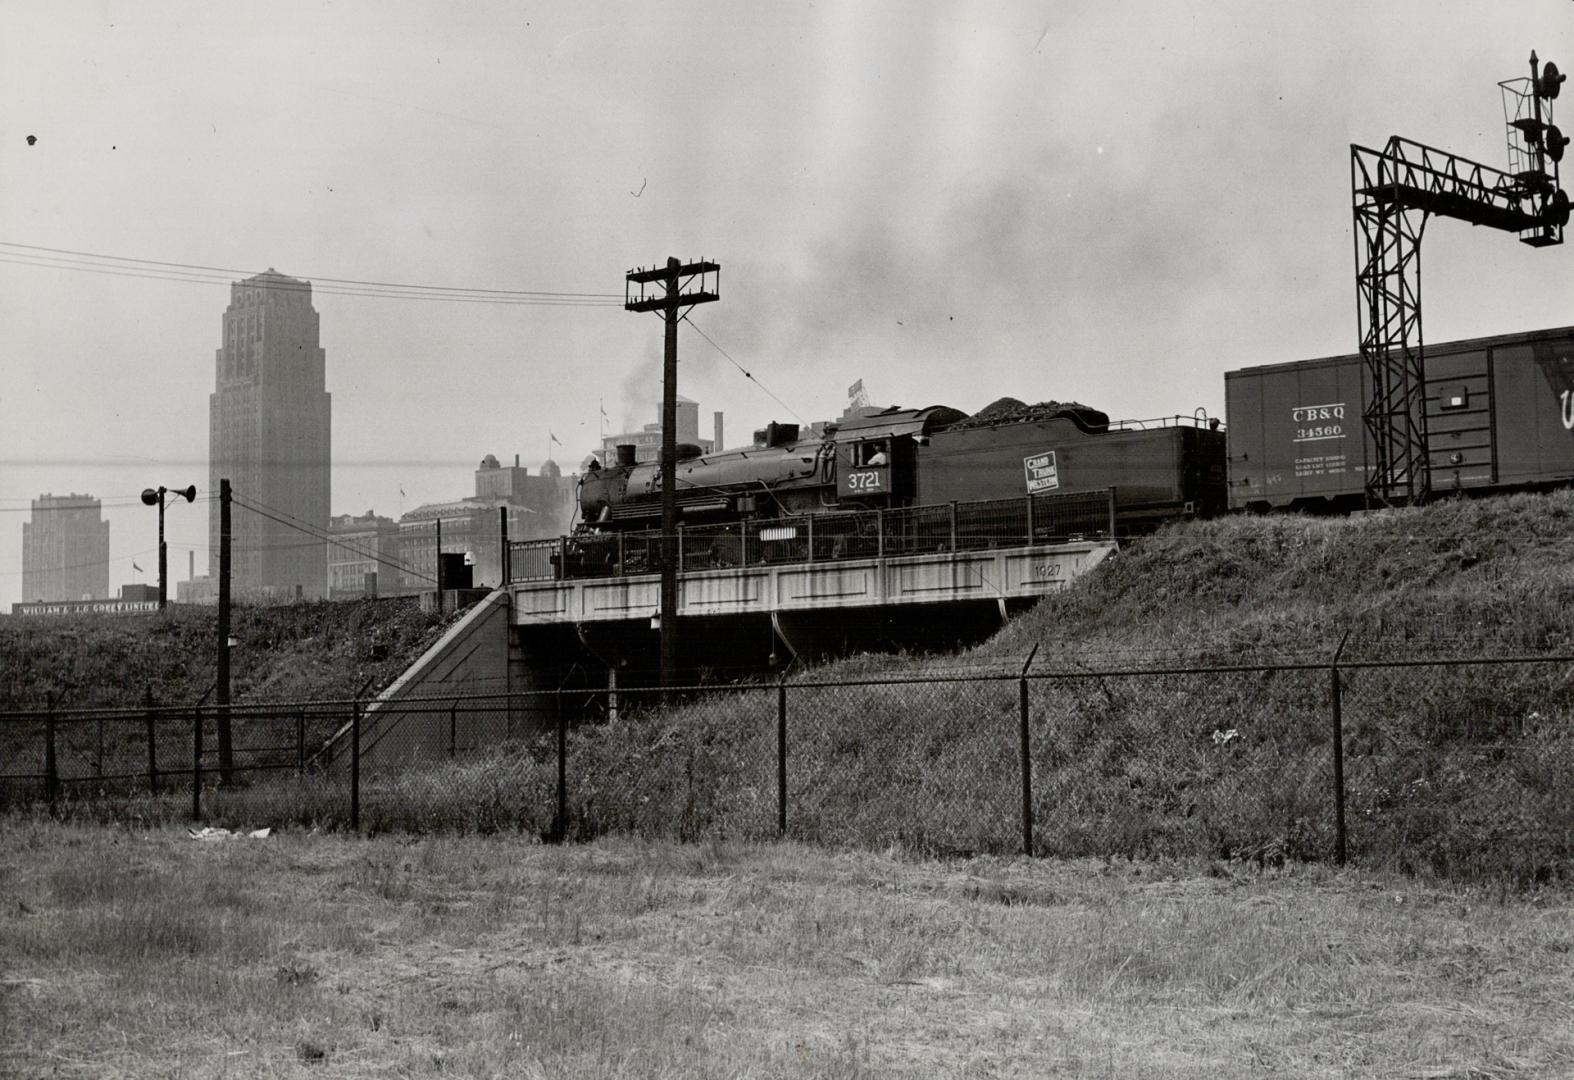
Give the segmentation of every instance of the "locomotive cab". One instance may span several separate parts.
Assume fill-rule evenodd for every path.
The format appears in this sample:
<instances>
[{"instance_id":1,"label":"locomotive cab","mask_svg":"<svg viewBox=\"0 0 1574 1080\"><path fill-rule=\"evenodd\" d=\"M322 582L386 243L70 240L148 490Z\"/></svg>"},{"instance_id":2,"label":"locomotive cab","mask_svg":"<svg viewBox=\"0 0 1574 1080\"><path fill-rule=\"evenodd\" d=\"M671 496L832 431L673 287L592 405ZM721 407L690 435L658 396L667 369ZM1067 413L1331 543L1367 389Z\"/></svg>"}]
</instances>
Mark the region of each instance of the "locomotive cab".
<instances>
[{"instance_id":1,"label":"locomotive cab","mask_svg":"<svg viewBox=\"0 0 1574 1080\"><path fill-rule=\"evenodd\" d=\"M837 496L846 505L870 509L909 505L915 496L915 466L918 446L927 441L930 432L964 415L943 405L924 409L860 409L844 417L836 432Z\"/></svg>"}]
</instances>

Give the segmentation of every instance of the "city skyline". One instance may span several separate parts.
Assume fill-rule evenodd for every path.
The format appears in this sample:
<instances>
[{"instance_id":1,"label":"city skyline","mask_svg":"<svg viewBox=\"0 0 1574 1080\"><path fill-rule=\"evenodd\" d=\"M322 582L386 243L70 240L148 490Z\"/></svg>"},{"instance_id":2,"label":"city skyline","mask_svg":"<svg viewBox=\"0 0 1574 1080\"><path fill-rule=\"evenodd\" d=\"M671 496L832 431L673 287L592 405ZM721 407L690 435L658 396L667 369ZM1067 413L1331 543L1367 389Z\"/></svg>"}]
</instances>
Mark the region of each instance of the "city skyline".
<instances>
[{"instance_id":1,"label":"city skyline","mask_svg":"<svg viewBox=\"0 0 1574 1080\"><path fill-rule=\"evenodd\" d=\"M93 491L112 525L110 587L133 581L155 551L156 515L136 499L145 487L198 485L198 502L168 511L171 575L209 564L207 431L214 321L230 283L276 267L313 284L334 401L330 513L401 513L459 492L484 452L538 469L549 447L568 472L598 445L602 407L610 430L638 431L659 399L660 322L621 310L624 272L675 256L721 264L720 298L679 328L680 394L726 414L732 432L837 416L857 379L876 403L977 409L998 398L1079 400L1121 418L1222 411L1224 371L1355 351L1357 342L1348 147L1402 135L1490 164L1505 165L1499 80L1524 76L1529 54L1574 67L1574 25L1561 5L1332 0L1312 8L1229 0L1199 8L1153 2L761 4L733 10L689 3L607 11L304 0L279 11L172 1L109 8L16 0L0 50L0 91L11 106L0 142L0 371L0 611L21 597L21 524L41 491ZM1574 324L1565 250L1533 251L1488 231L1434 223L1423 259L1427 341Z\"/></svg>"}]
</instances>

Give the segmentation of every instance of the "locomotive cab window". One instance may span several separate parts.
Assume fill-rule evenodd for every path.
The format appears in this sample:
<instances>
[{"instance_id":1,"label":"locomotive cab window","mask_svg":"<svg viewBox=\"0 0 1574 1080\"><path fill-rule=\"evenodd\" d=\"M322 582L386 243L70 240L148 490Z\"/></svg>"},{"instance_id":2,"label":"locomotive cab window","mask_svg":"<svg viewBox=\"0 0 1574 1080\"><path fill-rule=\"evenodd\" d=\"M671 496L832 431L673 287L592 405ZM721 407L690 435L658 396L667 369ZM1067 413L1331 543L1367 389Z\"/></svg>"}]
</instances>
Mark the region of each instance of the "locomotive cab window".
<instances>
[{"instance_id":1,"label":"locomotive cab window","mask_svg":"<svg viewBox=\"0 0 1574 1080\"><path fill-rule=\"evenodd\" d=\"M889 460L888 446L886 440L872 440L857 445L854 454L854 464L858 467L874 467L888 464Z\"/></svg>"}]
</instances>

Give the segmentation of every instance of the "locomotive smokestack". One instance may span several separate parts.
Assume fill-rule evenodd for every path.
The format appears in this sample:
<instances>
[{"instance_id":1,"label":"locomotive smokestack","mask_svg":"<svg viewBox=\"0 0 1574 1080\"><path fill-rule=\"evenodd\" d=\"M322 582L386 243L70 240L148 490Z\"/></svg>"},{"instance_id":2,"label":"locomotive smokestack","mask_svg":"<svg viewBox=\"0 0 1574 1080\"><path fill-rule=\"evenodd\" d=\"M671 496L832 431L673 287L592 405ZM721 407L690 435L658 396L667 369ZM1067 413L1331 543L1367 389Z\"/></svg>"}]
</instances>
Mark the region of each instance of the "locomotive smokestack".
<instances>
[{"instance_id":1,"label":"locomotive smokestack","mask_svg":"<svg viewBox=\"0 0 1574 1080\"><path fill-rule=\"evenodd\" d=\"M723 432L723 414L720 410L713 413L714 435L714 445L713 449L717 451L724 449Z\"/></svg>"}]
</instances>

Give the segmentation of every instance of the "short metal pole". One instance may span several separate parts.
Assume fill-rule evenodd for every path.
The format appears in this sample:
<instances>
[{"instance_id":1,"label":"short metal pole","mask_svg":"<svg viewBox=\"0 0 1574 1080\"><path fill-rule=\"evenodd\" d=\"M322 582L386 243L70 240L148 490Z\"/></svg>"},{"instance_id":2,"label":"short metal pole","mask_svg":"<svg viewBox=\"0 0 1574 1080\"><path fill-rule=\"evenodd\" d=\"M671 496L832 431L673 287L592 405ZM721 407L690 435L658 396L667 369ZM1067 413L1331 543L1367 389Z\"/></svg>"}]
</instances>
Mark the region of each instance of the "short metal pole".
<instances>
[{"instance_id":1,"label":"short metal pole","mask_svg":"<svg viewBox=\"0 0 1574 1080\"><path fill-rule=\"evenodd\" d=\"M955 501L951 501L949 505L949 550L953 552L957 551L957 505Z\"/></svg>"},{"instance_id":2,"label":"short metal pole","mask_svg":"<svg viewBox=\"0 0 1574 1080\"><path fill-rule=\"evenodd\" d=\"M1036 541L1036 532L1035 509L1033 497L1029 495L1026 500L1027 543L1031 545Z\"/></svg>"},{"instance_id":3,"label":"short metal pole","mask_svg":"<svg viewBox=\"0 0 1574 1080\"><path fill-rule=\"evenodd\" d=\"M451 703L449 718L448 756L453 759L456 755L457 733L457 700Z\"/></svg>"},{"instance_id":4,"label":"short metal pole","mask_svg":"<svg viewBox=\"0 0 1574 1080\"><path fill-rule=\"evenodd\" d=\"M811 563L815 561L814 541L814 515L809 515L806 517L807 525L807 562Z\"/></svg>"},{"instance_id":5,"label":"short metal pole","mask_svg":"<svg viewBox=\"0 0 1574 1080\"><path fill-rule=\"evenodd\" d=\"M677 570L681 573L686 571L685 533L684 526L680 524L676 526L677 544Z\"/></svg>"},{"instance_id":6,"label":"short metal pole","mask_svg":"<svg viewBox=\"0 0 1574 1080\"><path fill-rule=\"evenodd\" d=\"M444 610L443 593L444 583L443 578L442 539L441 518L434 519L435 530L436 562L435 580L436 584L436 601L437 613L440 618Z\"/></svg>"},{"instance_id":7,"label":"short metal pole","mask_svg":"<svg viewBox=\"0 0 1574 1080\"><path fill-rule=\"evenodd\" d=\"M1333 782L1334 787L1336 843L1335 857L1337 865L1345 865L1347 855L1346 815L1342 723L1342 687L1340 669L1335 666L1330 669L1332 717Z\"/></svg>"},{"instance_id":8,"label":"short metal pole","mask_svg":"<svg viewBox=\"0 0 1574 1080\"><path fill-rule=\"evenodd\" d=\"M352 725L351 792L351 827L353 832L359 832L360 802L361 709L361 702L358 697L353 703Z\"/></svg>"},{"instance_id":9,"label":"short metal pole","mask_svg":"<svg viewBox=\"0 0 1574 1080\"><path fill-rule=\"evenodd\" d=\"M778 683L777 718L777 748L778 752L777 769L778 798L777 819L779 837L785 837L787 828L787 688L785 675Z\"/></svg>"},{"instance_id":10,"label":"short metal pole","mask_svg":"<svg viewBox=\"0 0 1574 1080\"><path fill-rule=\"evenodd\" d=\"M885 533L884 526L885 516L883 508L877 508L876 513L877 535L877 556L883 557L885 553Z\"/></svg>"},{"instance_id":11,"label":"short metal pole","mask_svg":"<svg viewBox=\"0 0 1574 1080\"><path fill-rule=\"evenodd\" d=\"M620 531L617 535L617 572L618 576L622 576L626 574L625 551L625 534Z\"/></svg>"},{"instance_id":12,"label":"short metal pole","mask_svg":"<svg viewBox=\"0 0 1574 1080\"><path fill-rule=\"evenodd\" d=\"M499 506L500 532L500 584L507 586L512 580L511 565L511 549L508 531L508 508L504 506Z\"/></svg>"}]
</instances>

